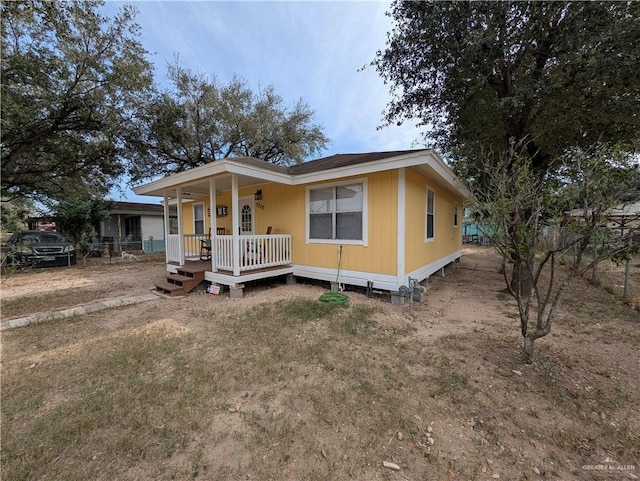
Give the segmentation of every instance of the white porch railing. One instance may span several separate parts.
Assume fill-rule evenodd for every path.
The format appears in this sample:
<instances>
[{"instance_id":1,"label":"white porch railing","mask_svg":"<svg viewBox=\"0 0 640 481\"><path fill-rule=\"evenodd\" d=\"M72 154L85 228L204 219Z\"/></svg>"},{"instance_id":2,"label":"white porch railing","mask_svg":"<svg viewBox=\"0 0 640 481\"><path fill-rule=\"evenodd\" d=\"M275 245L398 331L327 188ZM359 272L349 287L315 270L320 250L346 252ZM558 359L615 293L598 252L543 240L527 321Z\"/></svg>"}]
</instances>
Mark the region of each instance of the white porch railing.
<instances>
[{"instance_id":1,"label":"white porch railing","mask_svg":"<svg viewBox=\"0 0 640 481\"><path fill-rule=\"evenodd\" d=\"M291 263L291 236L287 234L277 234L273 235L239 235L239 257L238 262L240 271L252 270L282 265L287 265ZM233 235L216 236L215 250L217 269L233 271Z\"/></svg>"},{"instance_id":2,"label":"white porch railing","mask_svg":"<svg viewBox=\"0 0 640 481\"><path fill-rule=\"evenodd\" d=\"M184 234L184 240L185 258L199 258L201 253L201 248L202 246L201 241L205 240L209 240L209 236L205 234Z\"/></svg>"},{"instance_id":3,"label":"white porch railing","mask_svg":"<svg viewBox=\"0 0 640 481\"><path fill-rule=\"evenodd\" d=\"M180 235L176 234L169 234L167 239L166 250L167 262L181 262L180 249Z\"/></svg>"},{"instance_id":4,"label":"white porch railing","mask_svg":"<svg viewBox=\"0 0 640 481\"><path fill-rule=\"evenodd\" d=\"M240 271L245 271L291 264L291 236L287 234L273 234L271 235L243 235L239 236L238 264ZM215 256L217 269L234 271L234 261L233 236L229 235L216 236L212 252ZM186 234L183 235L185 258L199 258L201 253L201 240L209 239L208 235ZM167 256L169 262L181 262L180 249L180 236L176 234L169 234L167 241Z\"/></svg>"}]
</instances>

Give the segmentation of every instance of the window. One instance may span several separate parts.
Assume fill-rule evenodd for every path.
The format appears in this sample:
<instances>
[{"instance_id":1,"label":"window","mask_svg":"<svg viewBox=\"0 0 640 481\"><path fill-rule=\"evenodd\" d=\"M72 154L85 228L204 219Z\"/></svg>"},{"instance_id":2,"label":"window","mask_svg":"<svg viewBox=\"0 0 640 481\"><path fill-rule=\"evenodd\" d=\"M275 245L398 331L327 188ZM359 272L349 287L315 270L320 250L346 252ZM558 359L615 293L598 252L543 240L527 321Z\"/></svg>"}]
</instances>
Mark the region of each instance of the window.
<instances>
[{"instance_id":1,"label":"window","mask_svg":"<svg viewBox=\"0 0 640 481\"><path fill-rule=\"evenodd\" d=\"M141 216L135 216L131 217L125 218L125 236L130 240L134 241L138 241L142 240L141 220Z\"/></svg>"},{"instance_id":2,"label":"window","mask_svg":"<svg viewBox=\"0 0 640 481\"><path fill-rule=\"evenodd\" d=\"M204 204L194 204L193 208L194 218L194 234L204 234L205 232L204 208Z\"/></svg>"},{"instance_id":3,"label":"window","mask_svg":"<svg viewBox=\"0 0 640 481\"><path fill-rule=\"evenodd\" d=\"M427 187L426 213L426 241L434 241L435 217L435 191Z\"/></svg>"},{"instance_id":4,"label":"window","mask_svg":"<svg viewBox=\"0 0 640 481\"><path fill-rule=\"evenodd\" d=\"M458 203L456 202L454 202L453 207L453 225L454 227L458 227Z\"/></svg>"},{"instance_id":5,"label":"window","mask_svg":"<svg viewBox=\"0 0 640 481\"><path fill-rule=\"evenodd\" d=\"M316 241L333 241L337 240L358 243L364 242L365 224L365 218L364 214L366 189L364 181L357 183L346 183L328 187L310 188L308 192L308 225L309 239Z\"/></svg>"},{"instance_id":6,"label":"window","mask_svg":"<svg viewBox=\"0 0 640 481\"><path fill-rule=\"evenodd\" d=\"M179 233L178 225L178 221L177 217L170 217L169 222L169 233L170 235L174 235Z\"/></svg>"},{"instance_id":7,"label":"window","mask_svg":"<svg viewBox=\"0 0 640 481\"><path fill-rule=\"evenodd\" d=\"M241 212L241 216L240 220L241 230L242 233L249 233L253 231L252 215L252 211L251 206L247 205L243 205Z\"/></svg>"}]
</instances>

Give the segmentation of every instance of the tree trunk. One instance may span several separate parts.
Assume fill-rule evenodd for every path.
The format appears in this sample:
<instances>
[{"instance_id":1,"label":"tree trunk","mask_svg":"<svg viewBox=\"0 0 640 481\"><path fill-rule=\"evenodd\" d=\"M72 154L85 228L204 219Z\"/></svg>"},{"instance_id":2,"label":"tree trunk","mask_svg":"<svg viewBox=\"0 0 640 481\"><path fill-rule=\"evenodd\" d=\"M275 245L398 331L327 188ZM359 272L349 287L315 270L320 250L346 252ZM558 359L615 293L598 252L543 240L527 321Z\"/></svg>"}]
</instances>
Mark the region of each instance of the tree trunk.
<instances>
[{"instance_id":1,"label":"tree trunk","mask_svg":"<svg viewBox=\"0 0 640 481\"><path fill-rule=\"evenodd\" d=\"M511 282L511 288L516 294L523 298L529 295L533 286L533 279L527 266L526 262L522 260L518 261L516 260L514 263Z\"/></svg>"},{"instance_id":2,"label":"tree trunk","mask_svg":"<svg viewBox=\"0 0 640 481\"><path fill-rule=\"evenodd\" d=\"M533 362L534 342L534 338L529 335L524 337L523 354L524 360L526 364L530 364Z\"/></svg>"}]
</instances>

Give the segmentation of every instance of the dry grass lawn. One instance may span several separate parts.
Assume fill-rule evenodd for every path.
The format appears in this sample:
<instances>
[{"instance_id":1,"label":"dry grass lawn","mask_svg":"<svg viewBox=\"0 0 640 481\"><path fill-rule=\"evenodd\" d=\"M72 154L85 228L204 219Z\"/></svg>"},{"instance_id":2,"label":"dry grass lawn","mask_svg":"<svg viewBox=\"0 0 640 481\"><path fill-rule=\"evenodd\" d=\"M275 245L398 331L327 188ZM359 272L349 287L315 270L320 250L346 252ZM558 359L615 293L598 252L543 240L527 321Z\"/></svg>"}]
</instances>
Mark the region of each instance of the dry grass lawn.
<instances>
[{"instance_id":1,"label":"dry grass lawn","mask_svg":"<svg viewBox=\"0 0 640 481\"><path fill-rule=\"evenodd\" d=\"M601 288L580 280L570 292L551 335L537 342L535 365L522 365L515 304L505 293L498 258L488 249L465 250L465 258L442 278L431 278L425 303L399 307L351 291L349 308L334 307L317 301L324 288L312 285L256 285L241 301L195 293L181 299L166 299L2 332L2 480L96 480L537 480L637 479L640 475L640 315ZM38 293L12 290L23 281L18 277L2 287L12 301ZM89 283L65 294L70 305L100 283ZM139 264L137 282L157 274L157 265ZM52 269L35 276L57 276ZM384 461L398 466L399 471L383 466ZM77 268L76 276L92 276Z\"/></svg>"}]
</instances>

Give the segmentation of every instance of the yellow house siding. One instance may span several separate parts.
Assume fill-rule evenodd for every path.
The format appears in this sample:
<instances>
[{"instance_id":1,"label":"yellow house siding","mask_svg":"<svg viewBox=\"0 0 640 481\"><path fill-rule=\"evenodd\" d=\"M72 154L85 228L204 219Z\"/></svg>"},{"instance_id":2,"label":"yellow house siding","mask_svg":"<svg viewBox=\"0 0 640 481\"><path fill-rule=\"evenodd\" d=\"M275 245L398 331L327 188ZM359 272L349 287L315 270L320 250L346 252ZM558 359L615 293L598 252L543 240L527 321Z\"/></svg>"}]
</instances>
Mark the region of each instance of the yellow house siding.
<instances>
[{"instance_id":1,"label":"yellow house siding","mask_svg":"<svg viewBox=\"0 0 640 481\"><path fill-rule=\"evenodd\" d=\"M403 276L461 250L462 244L461 226L463 199L460 195L442 186L413 168L406 168L405 173L404 270ZM239 197L253 196L257 189L262 190L262 199L254 202L255 234L264 234L271 225L273 234L290 234L292 239L292 264L314 268L338 269L340 240L330 243L307 242L306 236L307 218L307 188L334 185L335 180L295 186L275 183L267 183L240 189ZM355 181L367 179L367 245L343 244L341 270L397 276L398 263L398 169L344 178L339 181ZM435 217L434 240L428 243L425 238L427 185L435 191ZM233 213L230 190L217 195L215 204L227 206L229 215L216 218L217 227L224 227L228 235L232 234ZM183 233L193 233L193 202L184 203L183 214ZM454 202L458 202L458 227L453 227ZM212 217L206 215L205 220L205 233L212 225ZM206 213L210 206L209 197L196 201L204 203Z\"/></svg>"},{"instance_id":2,"label":"yellow house siding","mask_svg":"<svg viewBox=\"0 0 640 481\"><path fill-rule=\"evenodd\" d=\"M183 232L188 233L194 233L193 212L193 208L194 202L183 203L182 218Z\"/></svg>"},{"instance_id":3,"label":"yellow house siding","mask_svg":"<svg viewBox=\"0 0 640 481\"><path fill-rule=\"evenodd\" d=\"M406 272L410 272L460 250L462 246L461 225L461 217L463 198L451 192L413 169L407 169L406 182L406 208L405 267ZM434 240L426 242L426 210L427 188L434 190L435 194ZM454 202L458 202L458 227L454 226Z\"/></svg>"},{"instance_id":4,"label":"yellow house siding","mask_svg":"<svg viewBox=\"0 0 640 481\"><path fill-rule=\"evenodd\" d=\"M362 176L356 176L340 180L352 180L367 179L367 238L368 246L344 244L342 251L341 269L392 275L396 274L396 236L392 235L397 225L397 171L386 171ZM300 209L301 224L295 233L293 256L293 263L316 267L338 268L340 241L331 244L306 243L306 186L299 186L301 201L295 203ZM310 186L332 185L332 182L311 183Z\"/></svg>"},{"instance_id":5,"label":"yellow house siding","mask_svg":"<svg viewBox=\"0 0 640 481\"><path fill-rule=\"evenodd\" d=\"M239 196L253 195L258 188L262 190L262 199L255 202L254 214L255 218L256 234L265 234L268 226L272 226L272 234L286 233L292 235L292 263L301 265L326 268L338 268L340 241L329 244L306 242L307 185L292 186L270 183L239 190ZM341 269L395 275L397 262L397 236L395 235L397 223L397 171L386 171L362 176L356 176L340 180L350 180L367 179L368 245L343 245ZM218 205L227 205L229 214L225 217L217 217L217 227L225 227L227 235L232 233L231 196L231 192L225 191L217 196L216 201ZM183 220L184 233L193 233L193 204L189 203L184 205ZM332 185L332 181L309 184L313 186ZM205 202L205 209L209 208L209 199L205 198L197 202ZM211 217L206 217L207 232L211 225Z\"/></svg>"}]
</instances>

